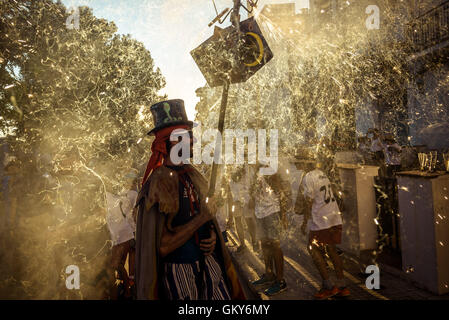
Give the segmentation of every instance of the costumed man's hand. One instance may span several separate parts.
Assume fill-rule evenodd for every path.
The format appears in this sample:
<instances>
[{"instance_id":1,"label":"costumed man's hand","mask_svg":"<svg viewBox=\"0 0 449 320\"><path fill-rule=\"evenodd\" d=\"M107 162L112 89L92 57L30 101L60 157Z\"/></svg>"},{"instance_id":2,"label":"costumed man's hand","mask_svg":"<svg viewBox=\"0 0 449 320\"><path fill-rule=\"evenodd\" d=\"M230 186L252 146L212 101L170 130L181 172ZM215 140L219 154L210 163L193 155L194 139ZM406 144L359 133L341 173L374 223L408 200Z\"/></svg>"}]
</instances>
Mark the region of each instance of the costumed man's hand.
<instances>
[{"instance_id":1,"label":"costumed man's hand","mask_svg":"<svg viewBox=\"0 0 449 320\"><path fill-rule=\"evenodd\" d=\"M212 225L211 228L211 233L210 231L211 237L208 239L201 240L200 244L200 248L204 253L205 256L211 255L214 251L215 249L217 235Z\"/></svg>"}]
</instances>

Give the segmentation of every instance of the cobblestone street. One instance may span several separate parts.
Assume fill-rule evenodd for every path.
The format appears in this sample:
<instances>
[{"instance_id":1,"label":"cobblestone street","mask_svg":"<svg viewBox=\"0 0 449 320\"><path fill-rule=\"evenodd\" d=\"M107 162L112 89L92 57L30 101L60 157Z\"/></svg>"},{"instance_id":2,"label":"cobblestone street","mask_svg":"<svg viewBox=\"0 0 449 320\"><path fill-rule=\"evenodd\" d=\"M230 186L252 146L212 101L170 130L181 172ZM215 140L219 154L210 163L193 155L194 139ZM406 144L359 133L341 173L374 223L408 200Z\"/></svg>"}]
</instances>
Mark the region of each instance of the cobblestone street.
<instances>
[{"instance_id":1,"label":"cobblestone street","mask_svg":"<svg viewBox=\"0 0 449 320\"><path fill-rule=\"evenodd\" d=\"M449 294L439 296L418 287L409 281L406 274L400 270L387 266L379 265L380 273L380 290L374 290L367 289L365 282L369 274L364 275L358 261L343 252L345 275L347 285L351 292L351 297L336 299L355 300L449 300ZM320 287L321 283L320 276L314 265L306 247L306 237L301 234L299 228L293 232L298 235L297 239L281 239L281 246L284 253L284 271L287 284L287 290L277 295L269 297L263 293L264 288L255 288L248 282L248 286L256 299L271 300L314 300L313 295ZM261 252L254 252L250 243L246 240L247 249L240 253L235 252L240 244L235 232L231 231L227 233L230 235L228 245L230 251L238 266L243 277L252 281L259 278L264 272L263 258ZM332 265L329 260L328 264L330 269L331 279L334 275Z\"/></svg>"}]
</instances>

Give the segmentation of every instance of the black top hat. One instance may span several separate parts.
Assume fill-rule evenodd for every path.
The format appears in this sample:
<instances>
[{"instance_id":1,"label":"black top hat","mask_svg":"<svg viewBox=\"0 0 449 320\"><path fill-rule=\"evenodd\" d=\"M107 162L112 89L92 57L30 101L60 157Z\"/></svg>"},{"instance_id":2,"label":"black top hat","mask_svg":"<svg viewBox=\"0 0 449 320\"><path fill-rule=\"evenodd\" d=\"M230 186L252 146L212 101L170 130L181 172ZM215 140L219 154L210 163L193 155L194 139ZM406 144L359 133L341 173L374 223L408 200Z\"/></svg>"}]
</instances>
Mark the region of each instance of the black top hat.
<instances>
[{"instance_id":1,"label":"black top hat","mask_svg":"<svg viewBox=\"0 0 449 320\"><path fill-rule=\"evenodd\" d=\"M187 117L184 105L184 101L180 99L174 99L172 100L168 100L156 103L150 107L152 114L154 122L155 127L148 133L150 135L159 130L168 127L176 125L180 125L184 124L193 127L194 123L188 120Z\"/></svg>"}]
</instances>

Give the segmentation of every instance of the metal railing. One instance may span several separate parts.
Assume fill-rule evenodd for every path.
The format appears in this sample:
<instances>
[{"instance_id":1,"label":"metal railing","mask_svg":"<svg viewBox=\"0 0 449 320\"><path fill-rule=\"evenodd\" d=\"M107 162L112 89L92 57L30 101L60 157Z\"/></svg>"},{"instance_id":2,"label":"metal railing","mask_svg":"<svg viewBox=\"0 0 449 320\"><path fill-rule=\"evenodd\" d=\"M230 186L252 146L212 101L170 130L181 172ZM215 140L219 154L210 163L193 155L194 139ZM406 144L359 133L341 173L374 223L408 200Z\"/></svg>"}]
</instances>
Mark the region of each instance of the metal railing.
<instances>
[{"instance_id":1,"label":"metal railing","mask_svg":"<svg viewBox=\"0 0 449 320\"><path fill-rule=\"evenodd\" d=\"M449 39L449 0L430 10L424 14L414 19L412 22L408 24L408 34L413 43L415 51L421 51L438 44L448 39Z\"/></svg>"}]
</instances>

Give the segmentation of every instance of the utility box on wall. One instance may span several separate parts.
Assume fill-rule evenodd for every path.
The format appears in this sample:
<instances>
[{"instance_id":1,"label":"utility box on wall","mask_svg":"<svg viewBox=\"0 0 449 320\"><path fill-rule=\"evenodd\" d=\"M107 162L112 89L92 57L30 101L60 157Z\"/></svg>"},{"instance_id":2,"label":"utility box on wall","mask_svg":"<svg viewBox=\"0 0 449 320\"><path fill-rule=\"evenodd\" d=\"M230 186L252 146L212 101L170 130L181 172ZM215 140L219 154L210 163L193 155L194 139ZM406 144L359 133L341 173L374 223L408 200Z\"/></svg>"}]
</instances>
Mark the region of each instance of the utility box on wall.
<instances>
[{"instance_id":1,"label":"utility box on wall","mask_svg":"<svg viewBox=\"0 0 449 320\"><path fill-rule=\"evenodd\" d=\"M341 248L346 251L357 256L364 250L373 250L377 249L377 227L375 220L377 215L376 208L376 201L374 187L374 177L378 175L378 166L350 164L338 164L341 182L345 193L344 202L345 210L342 214L343 224L343 232Z\"/></svg>"},{"instance_id":2,"label":"utility box on wall","mask_svg":"<svg viewBox=\"0 0 449 320\"><path fill-rule=\"evenodd\" d=\"M432 292L438 294L444 294L449 292L449 174L428 174L417 171L399 172L398 179L399 201L402 259L403 271L407 272L411 279L415 281Z\"/></svg>"}]
</instances>

